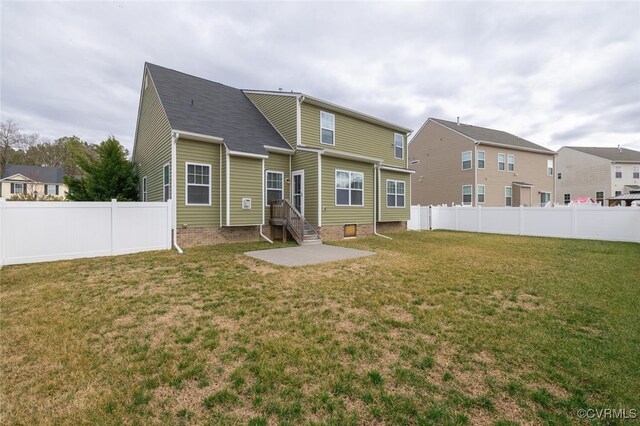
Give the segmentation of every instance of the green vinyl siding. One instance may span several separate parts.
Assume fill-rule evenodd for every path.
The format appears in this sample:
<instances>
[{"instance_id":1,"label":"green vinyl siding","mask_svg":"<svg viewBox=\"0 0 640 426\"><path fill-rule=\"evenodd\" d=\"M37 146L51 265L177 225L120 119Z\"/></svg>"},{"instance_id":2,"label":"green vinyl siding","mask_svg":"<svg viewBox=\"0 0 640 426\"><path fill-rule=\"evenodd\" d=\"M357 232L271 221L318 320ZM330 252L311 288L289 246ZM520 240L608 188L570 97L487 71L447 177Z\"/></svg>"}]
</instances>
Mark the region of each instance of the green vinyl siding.
<instances>
[{"instance_id":1,"label":"green vinyl siding","mask_svg":"<svg viewBox=\"0 0 640 426\"><path fill-rule=\"evenodd\" d=\"M290 192L291 184L286 184L287 179L290 179L290 156L286 154L270 153L269 158L265 160L265 180L267 171L278 172L283 172L283 179L284 199L291 201ZM265 206L265 224L267 224L270 219L270 207ZM265 202L266 200L266 180L265 182Z\"/></svg>"},{"instance_id":2,"label":"green vinyl siding","mask_svg":"<svg viewBox=\"0 0 640 426\"><path fill-rule=\"evenodd\" d=\"M264 200L262 190L262 159L237 156L229 156L230 174L230 225L258 225L262 224L262 216ZM251 209L242 209L242 198L251 198Z\"/></svg>"},{"instance_id":3,"label":"green vinyl siding","mask_svg":"<svg viewBox=\"0 0 640 426\"><path fill-rule=\"evenodd\" d=\"M322 225L365 224L372 224L374 219L374 176L372 164L336 158L322 155ZM364 202L364 206L336 206L336 181L335 183L336 170L356 172L360 172L364 174L364 192L363 196Z\"/></svg>"},{"instance_id":4,"label":"green vinyl siding","mask_svg":"<svg viewBox=\"0 0 640 426\"><path fill-rule=\"evenodd\" d=\"M352 117L302 102L301 109L301 143L306 146L339 151L383 160L385 165L406 168L406 134L404 140L404 159L394 159L394 135L397 131ZM328 112L335 114L335 146L320 143L320 111Z\"/></svg>"},{"instance_id":5,"label":"green vinyl siding","mask_svg":"<svg viewBox=\"0 0 640 426\"><path fill-rule=\"evenodd\" d=\"M211 227L220 225L220 159L221 145L211 143L178 138L176 152L177 162L176 177L177 189L177 219L176 223L178 227ZM186 163L207 164L211 166L210 173L210 189L211 205L186 205Z\"/></svg>"},{"instance_id":6,"label":"green vinyl siding","mask_svg":"<svg viewBox=\"0 0 640 426\"><path fill-rule=\"evenodd\" d=\"M381 192L380 190L381 214L379 220L381 222L404 221L409 220L410 214L410 174L390 171L386 170L380 170L380 182ZM405 208L387 208L387 179L388 180L402 181L405 185Z\"/></svg>"},{"instance_id":7,"label":"green vinyl siding","mask_svg":"<svg viewBox=\"0 0 640 426\"><path fill-rule=\"evenodd\" d=\"M163 182L162 167L171 160L171 128L150 76L147 79L147 87L143 89L134 152L134 160L140 180L142 186L142 177L147 176L147 201L163 201ZM142 191L139 196L142 197Z\"/></svg>"},{"instance_id":8,"label":"green vinyl siding","mask_svg":"<svg viewBox=\"0 0 640 426\"><path fill-rule=\"evenodd\" d=\"M292 173L300 170L304 170L304 215L306 220L311 224L317 226L318 222L318 154L310 152L297 151L292 158L292 162L291 169Z\"/></svg>"},{"instance_id":9,"label":"green vinyl siding","mask_svg":"<svg viewBox=\"0 0 640 426\"><path fill-rule=\"evenodd\" d=\"M267 94L245 93L247 96L274 127L293 148L297 145L296 114L297 116L296 105L297 101L295 96L289 96L273 94Z\"/></svg>"}]
</instances>

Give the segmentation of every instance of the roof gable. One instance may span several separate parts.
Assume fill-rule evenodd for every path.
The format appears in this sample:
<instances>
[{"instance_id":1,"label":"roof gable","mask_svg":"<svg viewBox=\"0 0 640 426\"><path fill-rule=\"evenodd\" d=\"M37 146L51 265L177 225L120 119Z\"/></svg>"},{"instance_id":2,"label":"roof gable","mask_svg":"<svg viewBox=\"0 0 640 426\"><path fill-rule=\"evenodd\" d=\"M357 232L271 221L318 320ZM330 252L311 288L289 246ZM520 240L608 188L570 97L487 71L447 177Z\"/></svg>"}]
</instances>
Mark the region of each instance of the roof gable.
<instances>
[{"instance_id":1,"label":"roof gable","mask_svg":"<svg viewBox=\"0 0 640 426\"><path fill-rule=\"evenodd\" d=\"M640 163L640 151L623 148L611 147L583 147L567 146L562 149L570 149L587 154L602 158L614 162L633 162Z\"/></svg>"},{"instance_id":2,"label":"roof gable","mask_svg":"<svg viewBox=\"0 0 640 426\"><path fill-rule=\"evenodd\" d=\"M63 168L22 165L8 164L5 169L3 176L3 180L16 175L21 175L35 182L48 183L64 183L64 170Z\"/></svg>"},{"instance_id":3,"label":"roof gable","mask_svg":"<svg viewBox=\"0 0 640 426\"><path fill-rule=\"evenodd\" d=\"M504 131L465 124L453 122L441 119L429 118L428 120L433 121L467 137L473 140L483 142L510 147L514 149L539 151L545 153L554 154L554 151Z\"/></svg>"},{"instance_id":4,"label":"roof gable","mask_svg":"<svg viewBox=\"0 0 640 426\"><path fill-rule=\"evenodd\" d=\"M265 146L290 149L289 145L241 90L218 83L152 64L145 64L173 130L223 138L226 146L233 151L257 154L267 154Z\"/></svg>"}]
</instances>

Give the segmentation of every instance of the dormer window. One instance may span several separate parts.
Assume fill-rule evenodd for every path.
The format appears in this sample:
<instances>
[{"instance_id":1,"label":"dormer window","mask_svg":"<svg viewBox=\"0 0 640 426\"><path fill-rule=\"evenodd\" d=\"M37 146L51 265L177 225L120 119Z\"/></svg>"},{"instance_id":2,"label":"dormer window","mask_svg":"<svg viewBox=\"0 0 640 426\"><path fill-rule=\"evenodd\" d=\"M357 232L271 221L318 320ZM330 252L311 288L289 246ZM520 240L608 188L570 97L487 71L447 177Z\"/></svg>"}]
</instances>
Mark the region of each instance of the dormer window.
<instances>
[{"instance_id":1,"label":"dormer window","mask_svg":"<svg viewBox=\"0 0 640 426\"><path fill-rule=\"evenodd\" d=\"M329 113L321 111L320 115L321 127L321 143L329 145L335 145L335 118L334 114Z\"/></svg>"},{"instance_id":2,"label":"dormer window","mask_svg":"<svg viewBox=\"0 0 640 426\"><path fill-rule=\"evenodd\" d=\"M404 136L401 134L395 133L394 136L394 157L397 159L403 159L404 155Z\"/></svg>"}]
</instances>

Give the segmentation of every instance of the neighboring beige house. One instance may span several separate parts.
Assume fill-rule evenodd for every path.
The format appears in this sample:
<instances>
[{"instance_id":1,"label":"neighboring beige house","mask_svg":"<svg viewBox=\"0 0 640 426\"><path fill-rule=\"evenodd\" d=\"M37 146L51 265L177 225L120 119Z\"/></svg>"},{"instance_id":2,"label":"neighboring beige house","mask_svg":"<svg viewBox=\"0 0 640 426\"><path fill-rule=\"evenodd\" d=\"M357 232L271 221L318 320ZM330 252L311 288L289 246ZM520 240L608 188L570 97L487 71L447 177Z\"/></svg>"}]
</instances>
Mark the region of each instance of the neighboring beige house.
<instances>
[{"instance_id":1,"label":"neighboring beige house","mask_svg":"<svg viewBox=\"0 0 640 426\"><path fill-rule=\"evenodd\" d=\"M546 206L554 199L554 160L555 152L507 132L439 119L429 118L409 143L409 167L417 172L412 176L412 205L434 205L449 204L493 207L516 206Z\"/></svg>"},{"instance_id":2,"label":"neighboring beige house","mask_svg":"<svg viewBox=\"0 0 640 426\"><path fill-rule=\"evenodd\" d=\"M40 198L47 197L65 198L69 188L64 183L64 168L59 168L24 165L20 165L8 164L0 182L0 197L7 199L14 197L18 197L23 194L34 195Z\"/></svg>"},{"instance_id":3,"label":"neighboring beige house","mask_svg":"<svg viewBox=\"0 0 640 426\"><path fill-rule=\"evenodd\" d=\"M593 198L605 206L608 198L640 190L640 152L624 148L606 147L572 147L566 146L559 149L556 161L557 165L557 195L556 202L567 204L571 201L583 197Z\"/></svg>"}]
</instances>

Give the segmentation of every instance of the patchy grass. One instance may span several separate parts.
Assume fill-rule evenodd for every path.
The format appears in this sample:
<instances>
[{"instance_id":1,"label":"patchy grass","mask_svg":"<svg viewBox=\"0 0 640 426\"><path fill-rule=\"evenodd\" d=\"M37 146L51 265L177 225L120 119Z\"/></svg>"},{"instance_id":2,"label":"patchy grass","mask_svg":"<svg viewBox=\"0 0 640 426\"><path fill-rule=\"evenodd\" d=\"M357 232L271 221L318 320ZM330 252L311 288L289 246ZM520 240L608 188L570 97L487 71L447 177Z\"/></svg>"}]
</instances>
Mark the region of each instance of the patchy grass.
<instances>
[{"instance_id":1,"label":"patchy grass","mask_svg":"<svg viewBox=\"0 0 640 426\"><path fill-rule=\"evenodd\" d=\"M207 423L264 425L271 424L554 424L581 423L575 413L582 408L640 408L640 245L632 244L439 232L406 233L393 234L394 241L369 238L339 242L343 246L373 250L376 256L343 262L290 269L267 264L242 256L243 251L271 247L262 243L225 245L190 249L182 256L171 251L117 257L6 267L0 273L0 423L194 424Z\"/></svg>"}]
</instances>

